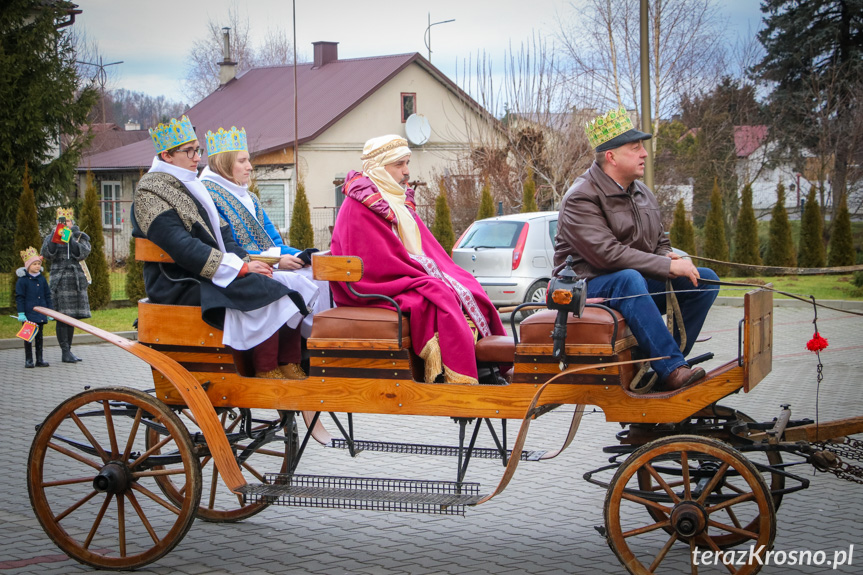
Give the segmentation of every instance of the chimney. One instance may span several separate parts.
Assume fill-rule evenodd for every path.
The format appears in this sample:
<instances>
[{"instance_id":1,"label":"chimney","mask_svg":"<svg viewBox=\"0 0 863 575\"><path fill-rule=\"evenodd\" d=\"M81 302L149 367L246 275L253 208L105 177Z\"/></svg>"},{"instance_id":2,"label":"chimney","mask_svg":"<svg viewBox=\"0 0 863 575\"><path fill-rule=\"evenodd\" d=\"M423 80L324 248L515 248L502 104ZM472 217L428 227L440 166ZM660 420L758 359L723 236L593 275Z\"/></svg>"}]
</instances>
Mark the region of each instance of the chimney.
<instances>
[{"instance_id":1,"label":"chimney","mask_svg":"<svg viewBox=\"0 0 863 575\"><path fill-rule=\"evenodd\" d=\"M314 54L314 60L313 69L319 68L329 63L338 61L338 42L319 41L317 42L313 42Z\"/></svg>"},{"instance_id":2,"label":"chimney","mask_svg":"<svg viewBox=\"0 0 863 575\"><path fill-rule=\"evenodd\" d=\"M222 28L223 34L223 61L218 63L220 68L219 76L220 86L223 86L236 77L237 62L234 62L231 57L230 40L230 28L227 27Z\"/></svg>"}]
</instances>

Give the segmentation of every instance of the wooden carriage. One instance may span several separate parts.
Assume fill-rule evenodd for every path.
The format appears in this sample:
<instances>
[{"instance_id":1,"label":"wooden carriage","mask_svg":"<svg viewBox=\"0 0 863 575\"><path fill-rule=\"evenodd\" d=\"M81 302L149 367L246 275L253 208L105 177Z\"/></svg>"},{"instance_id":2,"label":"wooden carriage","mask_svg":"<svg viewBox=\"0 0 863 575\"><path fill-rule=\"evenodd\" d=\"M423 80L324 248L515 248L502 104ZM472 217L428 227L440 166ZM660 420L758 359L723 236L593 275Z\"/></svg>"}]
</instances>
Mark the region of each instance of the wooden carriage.
<instances>
[{"instance_id":1,"label":"wooden carriage","mask_svg":"<svg viewBox=\"0 0 863 575\"><path fill-rule=\"evenodd\" d=\"M638 363L632 358L636 342L618 313L601 306L587 307L581 317L569 316L565 347L569 365L564 371L552 354L551 331L556 312L540 311L521 322L520 337L481 338L476 347L477 361L490 365L513 363L513 372L505 384L424 383L422 360L411 351L409 322L399 309L335 308L316 315L308 343L309 375L306 380L255 379L247 355L224 347L221 332L202 322L199 308L139 302L138 342L133 342L46 309L50 315L121 347L151 365L156 389L151 394L120 387L85 391L57 407L39 428L31 450L28 483L33 509L51 539L72 558L99 568L124 569L148 565L175 547L197 517L212 521L237 521L273 504L329 506L453 513L486 502L506 487L519 462L531 456L522 450L531 421L559 405L576 406L563 447L534 456L538 459L552 459L573 441L585 404L600 407L608 421L625 423L610 465L586 474L585 479L606 489L605 534L611 548L630 573L653 573L674 542L709 549L771 544L775 534L775 509L785 494L805 487L808 482L782 469L781 452L805 456L800 445L782 441L785 429L808 429L806 421L792 422L787 409L775 423L759 424L716 403L739 389L748 392L770 372L772 357L772 292L760 289L746 294L739 356L710 371L702 381L676 392L637 394L628 388ZM363 449L438 455L442 448L413 444L366 442L354 437L354 414L451 416L459 423L459 445L446 449L458 458L455 482L300 475L297 468L311 440L355 454ZM478 452L473 439L465 445L465 430L475 420L474 435L485 421L497 446L490 455L501 459L506 468L496 491L484 494L465 478L470 457ZM316 279L353 283L362 277L363 263L356 257L315 255L313 266ZM153 243L137 239L138 260L169 263L170 258ZM665 534L656 548L643 549L633 541L644 533ZM507 447L505 425L510 418L522 422L514 445ZM92 522L66 520L99 502ZM319 416L329 412L338 432L331 436ZM275 410L276 416L262 419L255 410ZM737 573L755 573L758 564L740 568ZM202 468L211 474L204 485ZM498 437L492 422L501 423ZM301 413L305 431L296 422Z\"/></svg>"}]
</instances>

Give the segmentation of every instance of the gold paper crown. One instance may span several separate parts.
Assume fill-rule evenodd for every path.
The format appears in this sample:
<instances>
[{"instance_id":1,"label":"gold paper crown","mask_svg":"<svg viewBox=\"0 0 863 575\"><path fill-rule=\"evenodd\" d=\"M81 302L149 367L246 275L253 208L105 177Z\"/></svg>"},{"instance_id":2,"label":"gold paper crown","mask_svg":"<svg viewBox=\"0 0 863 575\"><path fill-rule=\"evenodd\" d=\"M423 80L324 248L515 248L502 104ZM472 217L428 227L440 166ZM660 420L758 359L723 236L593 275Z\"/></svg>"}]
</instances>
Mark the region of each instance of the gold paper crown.
<instances>
[{"instance_id":1,"label":"gold paper crown","mask_svg":"<svg viewBox=\"0 0 863 575\"><path fill-rule=\"evenodd\" d=\"M20 255L25 264L26 264L30 261L35 258L40 258L40 255L34 247L28 247L26 250L20 251Z\"/></svg>"},{"instance_id":2,"label":"gold paper crown","mask_svg":"<svg viewBox=\"0 0 863 575\"><path fill-rule=\"evenodd\" d=\"M585 130L591 146L594 149L601 145L626 132L634 129L632 122L625 108L622 107L612 110L602 115L591 121L586 123Z\"/></svg>"},{"instance_id":3,"label":"gold paper crown","mask_svg":"<svg viewBox=\"0 0 863 575\"><path fill-rule=\"evenodd\" d=\"M247 151L247 136L244 127L239 130L233 125L230 130L226 131L220 127L217 132L208 131L205 136L207 144L207 153L209 157L220 153L234 151Z\"/></svg>"},{"instance_id":4,"label":"gold paper crown","mask_svg":"<svg viewBox=\"0 0 863 575\"><path fill-rule=\"evenodd\" d=\"M56 218L58 221L61 217L66 219L66 221L74 221L74 210L71 208L66 208L58 207L56 213Z\"/></svg>"},{"instance_id":5,"label":"gold paper crown","mask_svg":"<svg viewBox=\"0 0 863 575\"><path fill-rule=\"evenodd\" d=\"M168 124L159 124L154 128L149 128L149 133L158 154L159 153L174 148L183 144L197 139L192 124L187 116L183 115L179 120L172 118Z\"/></svg>"}]
</instances>

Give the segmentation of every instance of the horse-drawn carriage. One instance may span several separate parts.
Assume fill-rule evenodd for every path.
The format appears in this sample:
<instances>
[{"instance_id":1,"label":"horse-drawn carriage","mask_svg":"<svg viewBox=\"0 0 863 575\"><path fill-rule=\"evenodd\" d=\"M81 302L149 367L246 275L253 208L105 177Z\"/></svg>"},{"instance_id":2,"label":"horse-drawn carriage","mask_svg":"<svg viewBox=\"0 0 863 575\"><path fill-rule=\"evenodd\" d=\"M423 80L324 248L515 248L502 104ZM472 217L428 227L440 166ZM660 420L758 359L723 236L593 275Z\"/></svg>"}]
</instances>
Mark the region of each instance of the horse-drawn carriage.
<instances>
[{"instance_id":1,"label":"horse-drawn carriage","mask_svg":"<svg viewBox=\"0 0 863 575\"><path fill-rule=\"evenodd\" d=\"M399 309L338 307L317 315L307 343L309 378L301 380L255 378L247 355L222 346L222 333L202 322L199 308L139 302L138 342L133 342L49 310L50 315L118 346L151 365L155 386L152 393L121 387L89 389L60 404L38 428L31 450L27 478L32 506L47 535L70 557L98 568L131 569L155 562L178 544L196 519L230 522L245 519L273 504L458 514L488 501L506 487L521 461L551 459L572 443L586 405L600 407L607 420L623 424L607 466L584 474L588 481L606 489L604 537L630 573L657 573L673 545L714 552L737 547L769 550L776 534L776 510L784 495L807 487L809 481L790 472L782 458L799 457L824 468L833 460L810 443L860 432L860 419L816 426L807 420L793 421L787 408L772 422L760 423L717 403L733 392L752 390L772 369L772 292L761 288L747 293L738 338L738 356L710 371L702 381L678 391L640 393L630 385L642 361L634 358L636 343L619 314L601 305L540 311L513 328L513 337L495 336L478 340L476 359L493 372L498 364L513 363L512 375L483 384L423 383L423 362L411 351L409 325ZM351 457L364 450L455 457L454 481L390 479L303 474L303 455L314 441ZM451 417L458 423L458 445L369 441L355 438L355 414L424 415ZM551 451L525 451L524 444L531 422L559 406L570 406L573 416L562 448ZM352 283L362 278L363 262L354 257L318 255L312 259L316 279ZM498 487L488 494L466 479L471 458L499 458L505 467ZM139 239L136 248L139 260L169 262L169 257L153 244ZM506 421L521 421L513 446L507 446ZM482 428L489 430L494 448L478 447L476 439ZM756 573L760 561L752 560L731 572ZM263 418L261 409L277 415Z\"/></svg>"}]
</instances>

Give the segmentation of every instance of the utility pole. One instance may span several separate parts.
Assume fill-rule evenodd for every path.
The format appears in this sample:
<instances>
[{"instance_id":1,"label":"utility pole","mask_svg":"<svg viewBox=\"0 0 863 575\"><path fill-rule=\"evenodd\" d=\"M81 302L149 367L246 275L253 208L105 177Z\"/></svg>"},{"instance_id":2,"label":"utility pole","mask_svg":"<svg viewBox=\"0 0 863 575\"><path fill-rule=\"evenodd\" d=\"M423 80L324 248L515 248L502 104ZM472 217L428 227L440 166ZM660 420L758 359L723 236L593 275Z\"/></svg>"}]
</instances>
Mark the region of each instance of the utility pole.
<instances>
[{"instance_id":1,"label":"utility pole","mask_svg":"<svg viewBox=\"0 0 863 575\"><path fill-rule=\"evenodd\" d=\"M122 61L115 62L107 64L104 64L101 56L99 56L99 63L93 63L80 61L76 61L77 63L86 65L95 66L98 70L92 81L98 81L100 88L100 96L102 116L102 123L104 124L106 120L104 99L105 95L105 88L107 81L107 74L105 70L106 67L125 63Z\"/></svg>"},{"instance_id":2,"label":"utility pole","mask_svg":"<svg viewBox=\"0 0 863 575\"><path fill-rule=\"evenodd\" d=\"M649 47L649 25L648 0L640 0L640 65L641 87L641 131L652 134L650 86ZM645 161L644 183L652 190L654 185L653 146L649 143L647 147L648 156Z\"/></svg>"}]
</instances>

